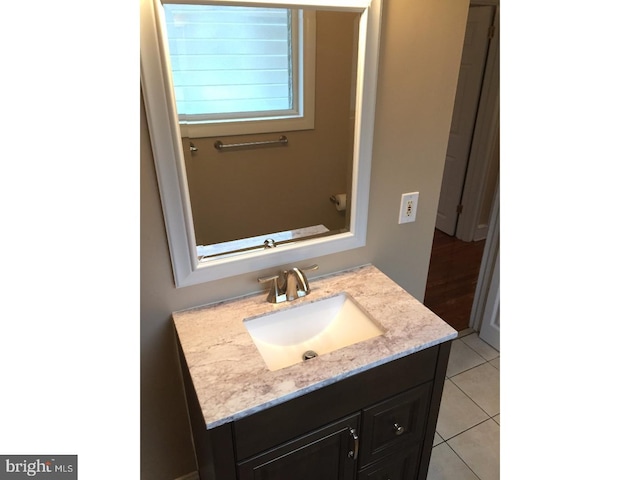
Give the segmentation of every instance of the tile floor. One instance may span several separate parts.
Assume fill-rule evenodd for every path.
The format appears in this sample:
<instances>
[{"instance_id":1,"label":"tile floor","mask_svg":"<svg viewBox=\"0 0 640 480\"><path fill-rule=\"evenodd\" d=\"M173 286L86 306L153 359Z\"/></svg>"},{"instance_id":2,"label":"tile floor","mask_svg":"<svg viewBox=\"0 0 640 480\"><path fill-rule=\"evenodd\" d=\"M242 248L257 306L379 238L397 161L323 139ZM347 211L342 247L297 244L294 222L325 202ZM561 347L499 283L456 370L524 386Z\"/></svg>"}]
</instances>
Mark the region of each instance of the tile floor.
<instances>
[{"instance_id":1,"label":"tile floor","mask_svg":"<svg viewBox=\"0 0 640 480\"><path fill-rule=\"evenodd\" d=\"M480 339L477 333L470 329L459 333L459 337L453 341L434 442L427 480L498 480L500 475L500 391L499 352Z\"/></svg>"}]
</instances>

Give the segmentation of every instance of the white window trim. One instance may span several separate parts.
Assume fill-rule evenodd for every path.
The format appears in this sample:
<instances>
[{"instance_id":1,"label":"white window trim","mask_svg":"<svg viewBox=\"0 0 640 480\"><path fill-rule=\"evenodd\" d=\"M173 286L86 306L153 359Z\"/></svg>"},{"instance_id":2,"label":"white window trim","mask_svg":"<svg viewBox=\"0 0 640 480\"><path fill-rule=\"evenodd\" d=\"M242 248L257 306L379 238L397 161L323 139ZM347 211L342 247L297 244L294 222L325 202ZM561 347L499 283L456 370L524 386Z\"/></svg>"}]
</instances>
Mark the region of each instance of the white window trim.
<instances>
[{"instance_id":1,"label":"white window trim","mask_svg":"<svg viewBox=\"0 0 640 480\"><path fill-rule=\"evenodd\" d=\"M303 79L298 85L299 114L290 116L263 117L246 119L232 119L202 122L179 123L181 137L196 138L282 132L287 131L310 130L314 128L315 120L316 22L315 10L307 10L302 16L302 28L303 34L298 37L298 51L303 61L298 63L298 79ZM172 99L175 105L174 89L172 79L169 78Z\"/></svg>"}]
</instances>

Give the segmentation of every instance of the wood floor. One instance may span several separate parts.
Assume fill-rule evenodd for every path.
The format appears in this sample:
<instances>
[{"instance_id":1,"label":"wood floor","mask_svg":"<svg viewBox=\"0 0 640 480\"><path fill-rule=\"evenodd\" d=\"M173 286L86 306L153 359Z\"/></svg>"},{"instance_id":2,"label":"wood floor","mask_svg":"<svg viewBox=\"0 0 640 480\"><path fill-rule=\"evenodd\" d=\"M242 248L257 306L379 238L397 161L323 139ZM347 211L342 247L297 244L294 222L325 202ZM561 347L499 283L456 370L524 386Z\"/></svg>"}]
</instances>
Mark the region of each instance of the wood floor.
<instances>
[{"instance_id":1,"label":"wood floor","mask_svg":"<svg viewBox=\"0 0 640 480\"><path fill-rule=\"evenodd\" d=\"M469 327L470 315L479 273L482 256L485 244L485 240L474 242L464 242L454 237L449 236L436 229L435 231L425 295L424 304L459 332Z\"/></svg>"}]
</instances>

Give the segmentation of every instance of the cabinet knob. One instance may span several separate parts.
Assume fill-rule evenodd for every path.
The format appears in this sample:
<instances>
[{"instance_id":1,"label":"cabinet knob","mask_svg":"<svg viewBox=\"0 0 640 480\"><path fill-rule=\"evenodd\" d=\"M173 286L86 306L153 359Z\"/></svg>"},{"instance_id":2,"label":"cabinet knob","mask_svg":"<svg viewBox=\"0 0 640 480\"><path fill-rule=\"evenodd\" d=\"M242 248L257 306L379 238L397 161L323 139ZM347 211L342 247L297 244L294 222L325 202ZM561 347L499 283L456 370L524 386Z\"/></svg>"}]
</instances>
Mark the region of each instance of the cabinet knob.
<instances>
[{"instance_id":1,"label":"cabinet knob","mask_svg":"<svg viewBox=\"0 0 640 480\"><path fill-rule=\"evenodd\" d=\"M398 436L403 434L405 430L405 428L397 423L394 423L394 430L396 435L398 435Z\"/></svg>"}]
</instances>

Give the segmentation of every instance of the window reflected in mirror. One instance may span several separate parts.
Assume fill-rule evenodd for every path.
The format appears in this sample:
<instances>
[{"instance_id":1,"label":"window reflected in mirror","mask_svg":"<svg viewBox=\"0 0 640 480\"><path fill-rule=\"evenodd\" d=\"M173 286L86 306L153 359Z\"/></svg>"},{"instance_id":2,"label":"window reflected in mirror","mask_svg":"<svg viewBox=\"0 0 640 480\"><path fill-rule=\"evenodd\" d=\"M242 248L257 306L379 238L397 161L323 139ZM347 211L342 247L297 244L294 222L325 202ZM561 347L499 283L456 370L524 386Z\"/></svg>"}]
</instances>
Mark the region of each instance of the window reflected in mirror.
<instances>
[{"instance_id":1,"label":"window reflected in mirror","mask_svg":"<svg viewBox=\"0 0 640 480\"><path fill-rule=\"evenodd\" d=\"M313 128L313 91L305 97L305 89L313 90L315 71L315 14L297 9L246 7L239 6L209 5L164 4L167 41L170 57L174 94L180 124L184 132L187 125L191 125L189 136L211 136L219 134L242 134L309 128Z\"/></svg>"}]
</instances>

